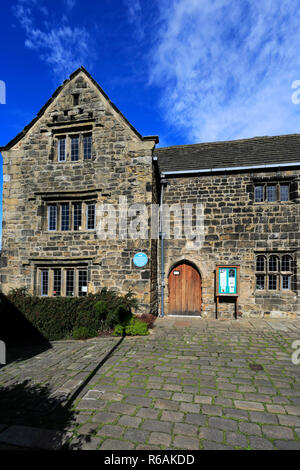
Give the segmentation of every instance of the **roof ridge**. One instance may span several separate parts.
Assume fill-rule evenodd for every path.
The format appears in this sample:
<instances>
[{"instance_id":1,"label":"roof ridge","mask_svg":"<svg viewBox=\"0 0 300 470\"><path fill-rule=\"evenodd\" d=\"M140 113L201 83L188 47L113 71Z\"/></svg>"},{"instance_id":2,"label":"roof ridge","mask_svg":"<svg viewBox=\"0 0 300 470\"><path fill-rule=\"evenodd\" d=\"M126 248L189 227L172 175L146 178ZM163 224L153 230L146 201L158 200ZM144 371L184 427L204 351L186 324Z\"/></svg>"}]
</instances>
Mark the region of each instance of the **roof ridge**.
<instances>
[{"instance_id":1,"label":"roof ridge","mask_svg":"<svg viewBox=\"0 0 300 470\"><path fill-rule=\"evenodd\" d=\"M266 140L277 139L287 137L299 137L300 139L300 134L294 134L296 133L292 134L286 134L270 136L257 136L248 138L236 139L225 141L217 141L201 142L190 144L186 144L178 145L163 147L158 147L157 146L156 151L162 150L193 147L209 145L219 145L217 144L223 145L227 143L233 144L236 143L246 142L258 140Z\"/></svg>"},{"instance_id":2,"label":"roof ridge","mask_svg":"<svg viewBox=\"0 0 300 470\"><path fill-rule=\"evenodd\" d=\"M85 66L81 66L71 73L68 78L64 80L62 84L58 86L51 96L42 107L38 112L36 116L23 128L23 130L4 146L0 146L0 152L4 150L8 150L19 141L24 137L31 128L40 118L66 85L72 80L82 71L87 76L103 95L108 102L118 114L122 116L122 117L136 135L142 140L149 140L153 137L157 144L158 140L159 142L158 136L142 136L128 120L111 100L98 83L84 67Z\"/></svg>"}]
</instances>

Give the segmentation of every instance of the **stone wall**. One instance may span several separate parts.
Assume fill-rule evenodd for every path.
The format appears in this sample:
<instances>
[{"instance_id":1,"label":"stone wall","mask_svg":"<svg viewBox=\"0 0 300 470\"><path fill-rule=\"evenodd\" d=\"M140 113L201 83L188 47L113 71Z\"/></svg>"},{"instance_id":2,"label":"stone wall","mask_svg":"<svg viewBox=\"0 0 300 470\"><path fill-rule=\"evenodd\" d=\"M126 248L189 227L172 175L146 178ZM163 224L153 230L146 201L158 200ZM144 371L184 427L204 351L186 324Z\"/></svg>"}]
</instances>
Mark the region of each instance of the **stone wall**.
<instances>
[{"instance_id":1,"label":"stone wall","mask_svg":"<svg viewBox=\"0 0 300 470\"><path fill-rule=\"evenodd\" d=\"M96 209L102 203L118 204L120 196L126 196L128 205L136 203L146 203L150 205L156 193L152 164L152 155L156 140L141 137L110 102L89 76L82 71L64 84L48 105L41 110L39 118L23 138L9 150L3 152L4 161L2 259L1 279L3 292L7 293L10 288L27 287L31 293L38 293L36 273L39 266L62 266L66 263L87 265L88 269L88 291L93 292L103 287L115 288L124 293L131 288L137 295L142 311L156 311L156 266L156 244L148 240L122 240L114 239L102 240L97 232L83 229L79 231L51 232L47 231L47 203L62 200L96 201ZM58 162L56 137L72 132L81 136L86 132L92 132L92 159L71 162L68 146L66 162ZM144 268L136 268L131 260L137 251L144 251L149 256L149 264ZM75 94L79 94L78 106L73 102Z\"/></svg>"},{"instance_id":2,"label":"stone wall","mask_svg":"<svg viewBox=\"0 0 300 470\"><path fill-rule=\"evenodd\" d=\"M300 315L300 275L299 271L300 261L300 215L299 211L300 197L300 170L275 172L250 172L178 177L168 177L164 198L164 204L184 203L203 204L205 237L203 245L200 249L191 249L191 241L170 239L165 241L165 270L167 283L168 275L175 263L181 260L187 260L194 263L201 273L202 283L202 316L215 317L215 269L217 264L240 265L240 278L239 315L248 316L291 316ZM256 291L255 278L255 255L260 252L292 253L295 261L292 290L279 292L265 291ZM291 183L291 200L288 202L254 203L254 183L275 181L284 182L288 179ZM234 311L234 303L220 300L219 311L221 317L232 316ZM168 290L166 286L165 293L165 310L168 311Z\"/></svg>"}]
</instances>

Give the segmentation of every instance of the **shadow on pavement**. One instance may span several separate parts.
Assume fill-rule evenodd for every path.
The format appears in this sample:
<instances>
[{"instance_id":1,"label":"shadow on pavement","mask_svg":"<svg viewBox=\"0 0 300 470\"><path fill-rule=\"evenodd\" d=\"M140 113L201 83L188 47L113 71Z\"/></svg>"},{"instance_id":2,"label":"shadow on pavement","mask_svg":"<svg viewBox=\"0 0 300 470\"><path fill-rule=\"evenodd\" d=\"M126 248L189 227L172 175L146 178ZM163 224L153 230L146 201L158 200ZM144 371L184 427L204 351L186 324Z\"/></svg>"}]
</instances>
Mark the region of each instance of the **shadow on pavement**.
<instances>
[{"instance_id":1,"label":"shadow on pavement","mask_svg":"<svg viewBox=\"0 0 300 470\"><path fill-rule=\"evenodd\" d=\"M6 387L1 387L0 392L0 414L1 418L0 431L0 449L6 446L15 446L21 448L67 450L80 449L82 445L88 443L91 439L93 433L76 437L76 442L72 445L67 441L70 440L70 430L76 426L78 414L70 408L65 405L65 401L63 396L53 396L48 386L42 386L30 383L28 380L22 383L16 384Z\"/></svg>"}]
</instances>

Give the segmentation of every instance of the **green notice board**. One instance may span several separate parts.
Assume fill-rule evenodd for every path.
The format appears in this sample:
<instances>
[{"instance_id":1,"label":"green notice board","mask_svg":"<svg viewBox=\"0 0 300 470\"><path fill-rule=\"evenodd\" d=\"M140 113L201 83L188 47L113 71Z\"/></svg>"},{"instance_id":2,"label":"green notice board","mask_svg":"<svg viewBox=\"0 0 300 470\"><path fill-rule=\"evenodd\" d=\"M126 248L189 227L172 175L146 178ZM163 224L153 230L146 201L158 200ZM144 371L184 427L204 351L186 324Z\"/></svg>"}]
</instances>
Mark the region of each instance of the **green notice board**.
<instances>
[{"instance_id":1,"label":"green notice board","mask_svg":"<svg viewBox=\"0 0 300 470\"><path fill-rule=\"evenodd\" d=\"M220 295L224 295L237 294L237 268L235 267L219 267L218 272L218 290L217 294Z\"/></svg>"}]
</instances>

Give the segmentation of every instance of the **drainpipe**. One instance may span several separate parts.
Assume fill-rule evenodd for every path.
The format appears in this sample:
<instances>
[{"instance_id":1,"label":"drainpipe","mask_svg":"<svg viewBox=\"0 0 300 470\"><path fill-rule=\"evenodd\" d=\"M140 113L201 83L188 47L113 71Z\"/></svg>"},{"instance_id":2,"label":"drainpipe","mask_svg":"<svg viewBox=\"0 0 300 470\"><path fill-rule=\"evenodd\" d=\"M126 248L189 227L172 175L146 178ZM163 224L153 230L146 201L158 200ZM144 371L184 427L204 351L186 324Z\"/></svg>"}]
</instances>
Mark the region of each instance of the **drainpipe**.
<instances>
[{"instance_id":1,"label":"drainpipe","mask_svg":"<svg viewBox=\"0 0 300 470\"><path fill-rule=\"evenodd\" d=\"M164 238L165 234L163 231L163 203L164 187L167 183L167 182L164 176L163 176L160 181L160 190L161 188L160 195L160 234L159 232L161 243L161 312L160 316L164 318L164 295L165 281L164 260Z\"/></svg>"}]
</instances>

